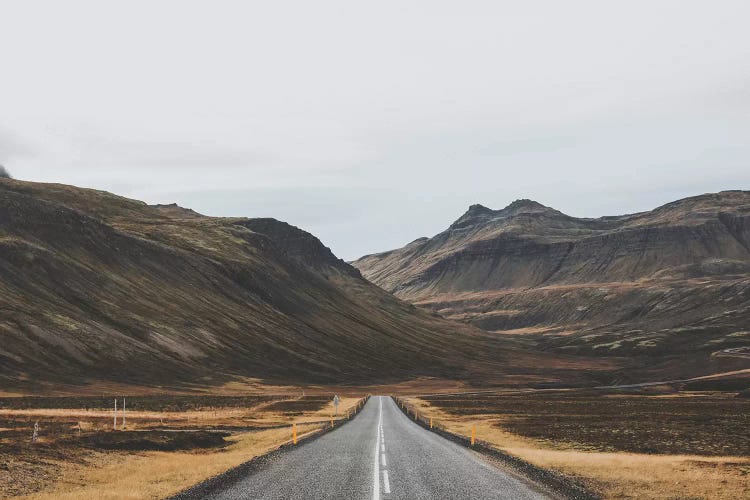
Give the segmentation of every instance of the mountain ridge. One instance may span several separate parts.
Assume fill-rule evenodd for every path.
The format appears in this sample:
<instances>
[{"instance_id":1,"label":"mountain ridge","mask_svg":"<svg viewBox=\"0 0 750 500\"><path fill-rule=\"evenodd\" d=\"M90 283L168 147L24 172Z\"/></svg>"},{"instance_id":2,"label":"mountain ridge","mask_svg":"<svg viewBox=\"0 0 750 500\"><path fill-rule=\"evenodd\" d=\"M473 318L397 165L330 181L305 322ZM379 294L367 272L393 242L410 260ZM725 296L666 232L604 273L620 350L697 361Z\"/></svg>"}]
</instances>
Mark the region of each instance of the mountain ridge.
<instances>
[{"instance_id":1,"label":"mountain ridge","mask_svg":"<svg viewBox=\"0 0 750 500\"><path fill-rule=\"evenodd\" d=\"M697 368L698 360L710 367L723 348L750 347L750 332L742 333L750 322L750 191L731 190L684 198L644 212L595 218L575 218L535 202L522 200L500 210L474 205L444 231L398 249L363 257L353 262L366 278L399 297L443 315L497 333L520 334L545 352L566 352L602 356L644 357L644 363L654 365L669 361L671 353L692 359L686 366ZM679 331L692 331L694 335L677 336ZM729 303L735 307L725 314Z\"/></svg>"},{"instance_id":2,"label":"mountain ridge","mask_svg":"<svg viewBox=\"0 0 750 500\"><path fill-rule=\"evenodd\" d=\"M639 231L645 234L640 237L648 238L647 231L679 222L681 228L714 222L718 226L710 229L721 232L722 228L736 245L725 241L728 257L750 257L750 231L746 226L746 220L718 210L706 211L706 203L717 200L730 202L720 206L724 208L737 207L743 215L750 213L750 192L733 190L687 198L663 205L652 211L596 218L576 218L529 200L517 200L501 210L493 210L475 204L445 230L430 238L416 240L406 246L411 259L422 258L417 264L418 272L413 272L414 260L407 273L391 274L400 280L398 291L409 287L423 275L435 271L440 272L443 268L432 269L431 265L444 266L448 257L461 258L462 253L479 253L494 245L517 245L519 251L528 251L530 241L555 246L560 258L567 257L570 244L583 239L618 238L629 231ZM398 255L399 249L361 257L354 262L364 275L387 290L394 292L398 289L379 274L377 265L367 263L383 257ZM646 275L650 270L632 272L631 279L636 275ZM437 258L434 253L437 246L443 254ZM730 203L739 199L745 200L738 205ZM684 210L686 205L692 210L688 213ZM684 260L677 265L689 263ZM565 265L559 260L560 267Z\"/></svg>"},{"instance_id":3,"label":"mountain ridge","mask_svg":"<svg viewBox=\"0 0 750 500\"><path fill-rule=\"evenodd\" d=\"M383 383L427 377L485 383L508 376L538 380L581 380L570 357L548 358L513 340L497 339L476 328L451 322L400 300L362 278L359 271L337 257L312 234L275 219L207 217L175 205L149 205L105 192L62 185L0 179L0 387L38 394L62 385L73 387L114 384L178 390L212 387L249 379L275 384L343 384ZM609 370L616 365L598 363L595 370ZM549 365L538 369L543 356Z\"/></svg>"}]
</instances>

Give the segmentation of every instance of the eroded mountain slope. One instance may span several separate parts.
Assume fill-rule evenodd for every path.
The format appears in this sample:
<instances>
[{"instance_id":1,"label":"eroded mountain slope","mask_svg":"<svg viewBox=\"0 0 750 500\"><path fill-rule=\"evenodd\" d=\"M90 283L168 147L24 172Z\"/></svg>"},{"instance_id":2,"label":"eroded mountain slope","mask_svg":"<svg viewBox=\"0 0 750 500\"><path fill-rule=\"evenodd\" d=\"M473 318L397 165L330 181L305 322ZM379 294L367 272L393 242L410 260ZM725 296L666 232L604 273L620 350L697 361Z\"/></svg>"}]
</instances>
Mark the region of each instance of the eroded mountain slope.
<instances>
[{"instance_id":1,"label":"eroded mountain slope","mask_svg":"<svg viewBox=\"0 0 750 500\"><path fill-rule=\"evenodd\" d=\"M574 218L530 200L518 200L500 211L474 205L445 231L431 238L422 238L394 251L366 256L353 263L370 280L399 297L491 331L520 334L548 352L569 352L588 355L627 357L640 371L653 369L656 375L676 377L747 366L746 346L750 352L750 192L728 191L680 200L643 213L594 219Z\"/></svg>"},{"instance_id":2,"label":"eroded mountain slope","mask_svg":"<svg viewBox=\"0 0 750 500\"><path fill-rule=\"evenodd\" d=\"M0 192L0 388L21 386L28 391L55 384L86 384L95 381L179 388L221 384L239 377L252 377L275 383L379 383L429 376L467 380L485 373L538 373L538 355L524 351L519 343L500 341L477 329L449 322L401 301L363 279L357 270L340 260L313 235L273 219L212 218L172 205L151 206L101 191L1 179Z\"/></svg>"}]
</instances>

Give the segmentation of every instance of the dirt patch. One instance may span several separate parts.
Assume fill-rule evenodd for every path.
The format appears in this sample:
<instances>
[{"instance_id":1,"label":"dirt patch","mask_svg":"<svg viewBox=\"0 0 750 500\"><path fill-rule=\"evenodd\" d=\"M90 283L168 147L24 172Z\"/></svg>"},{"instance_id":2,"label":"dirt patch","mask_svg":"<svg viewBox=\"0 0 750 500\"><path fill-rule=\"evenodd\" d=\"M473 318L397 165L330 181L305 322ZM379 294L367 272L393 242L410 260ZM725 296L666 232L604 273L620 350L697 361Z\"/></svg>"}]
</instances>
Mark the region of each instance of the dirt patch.
<instances>
[{"instance_id":1,"label":"dirt patch","mask_svg":"<svg viewBox=\"0 0 750 500\"><path fill-rule=\"evenodd\" d=\"M151 430L145 431L108 432L91 434L81 438L79 442L82 446L95 449L108 450L153 451L171 451L225 447L229 443L225 440L231 433L223 432L195 431L168 431Z\"/></svg>"},{"instance_id":2,"label":"dirt patch","mask_svg":"<svg viewBox=\"0 0 750 500\"><path fill-rule=\"evenodd\" d=\"M746 390L750 391L750 376L745 376L743 377L716 379L707 379L690 381L684 384L684 389L691 391L741 391Z\"/></svg>"},{"instance_id":3,"label":"dirt patch","mask_svg":"<svg viewBox=\"0 0 750 500\"><path fill-rule=\"evenodd\" d=\"M132 411L138 410L147 411L164 411L177 412L215 408L248 408L258 404L287 398L288 396L271 395L243 396L211 396L205 395L189 396L155 395L128 397L126 396L128 409ZM108 410L112 409L114 402L112 397L98 397L94 396L74 397L63 396L59 397L10 397L0 398L0 409L67 409Z\"/></svg>"},{"instance_id":4,"label":"dirt patch","mask_svg":"<svg viewBox=\"0 0 750 500\"><path fill-rule=\"evenodd\" d=\"M59 464L47 461L27 461L20 457L16 457L4 454L0 454L0 492L5 496L14 496L31 493L42 490L44 486L53 482L59 478L61 474L61 468Z\"/></svg>"},{"instance_id":5,"label":"dirt patch","mask_svg":"<svg viewBox=\"0 0 750 500\"><path fill-rule=\"evenodd\" d=\"M554 447L590 451L624 451L642 453L750 456L750 400L734 398L734 394L696 395L685 394L675 397L632 395L584 395L560 392L505 395L457 396L435 396L422 399L456 416L475 415L490 415L498 421L497 426L518 435L546 442Z\"/></svg>"}]
</instances>

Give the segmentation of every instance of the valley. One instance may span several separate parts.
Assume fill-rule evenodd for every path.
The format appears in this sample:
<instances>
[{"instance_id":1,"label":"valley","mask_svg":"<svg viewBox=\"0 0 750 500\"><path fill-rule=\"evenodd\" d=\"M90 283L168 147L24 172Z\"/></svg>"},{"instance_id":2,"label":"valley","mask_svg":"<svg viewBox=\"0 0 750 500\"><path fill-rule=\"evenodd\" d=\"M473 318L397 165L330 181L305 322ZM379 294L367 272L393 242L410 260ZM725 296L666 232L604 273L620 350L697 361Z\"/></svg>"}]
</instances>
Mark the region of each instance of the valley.
<instances>
[{"instance_id":1,"label":"valley","mask_svg":"<svg viewBox=\"0 0 750 500\"><path fill-rule=\"evenodd\" d=\"M452 322L400 300L362 278L359 271L339 259L313 235L275 219L211 218L174 205L150 205L103 192L69 186L0 179L0 368L0 391L21 394L99 393L115 388L119 392L181 392L204 388L248 390L256 385L393 384L423 377L482 383L514 383L518 378L581 381L581 362L594 371L611 369L611 363L537 353L515 340L499 338L473 326Z\"/></svg>"},{"instance_id":2,"label":"valley","mask_svg":"<svg viewBox=\"0 0 750 500\"><path fill-rule=\"evenodd\" d=\"M239 495L263 484L302 498L308 492L330 491L327 481L309 476L321 467L346 468L335 487L384 497L467 491L489 497L507 488L531 498L577 498L571 491L585 492L587 498L668 498L688 491L700 498L738 498L748 494L747 394L750 387L750 253L750 193L735 191L684 199L647 213L597 219L577 219L523 199L498 212L475 205L444 232L394 251L364 257L350 264L339 259L313 235L276 219L209 217L175 205L150 205L108 193L69 186L0 179L0 489L8 498L166 498L190 490L196 498ZM371 466L367 449L387 435L398 437L389 444L388 476L373 475L372 485L358 476ZM113 396L128 400L128 426L113 427ZM566 493L517 465L524 464L574 487ZM447 453L439 462L418 460L421 447ZM456 437L450 445L412 424L428 427L439 429ZM293 446L295 431L304 439L320 435L315 445ZM463 450L471 434L477 433L482 450ZM333 415L332 394L341 394L341 414ZM357 409L366 414L341 431ZM331 450L346 450L347 461L331 455ZM433 486L408 479L425 476Z\"/></svg>"}]
</instances>

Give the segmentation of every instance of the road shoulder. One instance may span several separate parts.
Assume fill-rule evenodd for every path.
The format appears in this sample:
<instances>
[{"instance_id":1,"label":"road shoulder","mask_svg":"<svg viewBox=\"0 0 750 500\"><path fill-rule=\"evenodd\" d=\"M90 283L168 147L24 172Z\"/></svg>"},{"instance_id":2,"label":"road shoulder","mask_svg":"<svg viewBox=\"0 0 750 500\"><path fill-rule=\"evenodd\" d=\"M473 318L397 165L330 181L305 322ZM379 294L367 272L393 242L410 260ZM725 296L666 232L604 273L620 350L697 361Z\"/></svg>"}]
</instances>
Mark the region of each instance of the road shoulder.
<instances>
[{"instance_id":1,"label":"road shoulder","mask_svg":"<svg viewBox=\"0 0 750 500\"><path fill-rule=\"evenodd\" d=\"M562 474L542 468L498 449L488 443L478 440L472 446L470 437L457 434L433 424L432 428L429 419L422 415L411 405L403 399L394 397L397 408L415 424L450 441L471 449L482 460L522 481L531 487L554 498L582 500L600 500L599 496L591 492L571 478Z\"/></svg>"},{"instance_id":2,"label":"road shoulder","mask_svg":"<svg viewBox=\"0 0 750 500\"><path fill-rule=\"evenodd\" d=\"M184 490L170 497L169 500L185 500L203 498L232 486L246 477L267 466L279 457L288 452L310 443L323 436L343 427L355 419L361 412L368 400L369 396L363 399L363 403L357 406L348 419L344 420L338 420L335 426L325 426L321 428L307 433L298 437L296 445L291 440L266 453L256 456L249 460L220 474L207 479Z\"/></svg>"}]
</instances>

